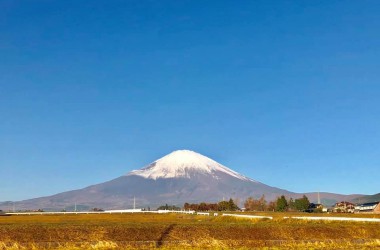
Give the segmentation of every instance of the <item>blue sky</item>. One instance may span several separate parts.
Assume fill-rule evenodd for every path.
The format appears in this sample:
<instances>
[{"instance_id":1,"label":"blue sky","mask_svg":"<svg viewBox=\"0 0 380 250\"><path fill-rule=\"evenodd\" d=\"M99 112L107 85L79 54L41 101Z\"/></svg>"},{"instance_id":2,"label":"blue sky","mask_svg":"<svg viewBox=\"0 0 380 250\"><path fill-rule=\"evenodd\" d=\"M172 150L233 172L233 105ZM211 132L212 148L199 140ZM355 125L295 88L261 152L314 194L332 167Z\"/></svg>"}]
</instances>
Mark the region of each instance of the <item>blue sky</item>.
<instances>
[{"instance_id":1,"label":"blue sky","mask_svg":"<svg viewBox=\"0 0 380 250\"><path fill-rule=\"evenodd\" d=\"M5 0L0 3L0 200L21 200L79 188L109 180L141 167L176 149L190 149L206 155L243 174L267 184L297 192L324 191L347 194L354 193L374 194L380 192L378 185L380 160L380 60L380 1L96 1L27 1Z\"/></svg>"}]
</instances>

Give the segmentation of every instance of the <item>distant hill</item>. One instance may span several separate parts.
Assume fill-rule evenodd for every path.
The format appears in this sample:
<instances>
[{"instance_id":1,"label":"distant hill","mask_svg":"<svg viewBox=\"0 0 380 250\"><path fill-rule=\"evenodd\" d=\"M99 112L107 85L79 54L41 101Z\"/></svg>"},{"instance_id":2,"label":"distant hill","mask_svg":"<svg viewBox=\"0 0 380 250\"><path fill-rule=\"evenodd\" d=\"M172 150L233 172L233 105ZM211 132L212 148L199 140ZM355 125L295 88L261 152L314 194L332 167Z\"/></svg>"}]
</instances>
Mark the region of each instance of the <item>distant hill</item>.
<instances>
[{"instance_id":1,"label":"distant hill","mask_svg":"<svg viewBox=\"0 0 380 250\"><path fill-rule=\"evenodd\" d=\"M321 203L326 206L332 206L336 203L342 201L347 201L352 202L355 200L365 196L365 195L360 194L356 194L346 195L332 193L324 192L320 192L319 194ZM317 203L318 199L318 192L314 192L310 193L305 193L305 195L309 198L310 202Z\"/></svg>"},{"instance_id":2,"label":"distant hill","mask_svg":"<svg viewBox=\"0 0 380 250\"><path fill-rule=\"evenodd\" d=\"M380 193L372 195L366 195L353 199L352 202L361 204L362 203L376 202L380 201Z\"/></svg>"}]
</instances>

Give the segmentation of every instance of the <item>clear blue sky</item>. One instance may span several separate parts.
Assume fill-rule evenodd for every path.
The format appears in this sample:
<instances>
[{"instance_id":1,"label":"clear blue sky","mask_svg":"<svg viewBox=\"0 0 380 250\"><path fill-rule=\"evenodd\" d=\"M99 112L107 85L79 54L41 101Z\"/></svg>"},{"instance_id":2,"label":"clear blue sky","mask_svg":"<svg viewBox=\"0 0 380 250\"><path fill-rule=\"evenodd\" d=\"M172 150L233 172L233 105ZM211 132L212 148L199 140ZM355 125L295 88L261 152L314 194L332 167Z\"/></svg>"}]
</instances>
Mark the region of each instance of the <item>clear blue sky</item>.
<instances>
[{"instance_id":1,"label":"clear blue sky","mask_svg":"<svg viewBox=\"0 0 380 250\"><path fill-rule=\"evenodd\" d=\"M25 199L80 188L112 179L143 166L176 149L190 149L206 155L243 174L267 184L297 192L320 191L373 194L379 192L380 160L380 1L141 1L37 1L5 0L0 2L0 201Z\"/></svg>"}]
</instances>

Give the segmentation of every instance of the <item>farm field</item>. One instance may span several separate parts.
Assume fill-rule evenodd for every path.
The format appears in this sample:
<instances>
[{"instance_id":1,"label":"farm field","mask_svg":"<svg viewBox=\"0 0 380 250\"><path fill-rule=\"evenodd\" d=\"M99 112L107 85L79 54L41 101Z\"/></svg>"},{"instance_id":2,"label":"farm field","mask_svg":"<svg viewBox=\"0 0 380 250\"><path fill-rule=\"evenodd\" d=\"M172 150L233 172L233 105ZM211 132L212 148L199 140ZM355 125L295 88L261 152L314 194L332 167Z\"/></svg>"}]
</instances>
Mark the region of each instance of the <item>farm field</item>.
<instances>
[{"instance_id":1,"label":"farm field","mask_svg":"<svg viewBox=\"0 0 380 250\"><path fill-rule=\"evenodd\" d=\"M256 220L217 216L206 216L182 214L91 214L69 215L42 215L0 216L0 249L141 249L253 249L324 249L328 248L339 249L367 249L380 248L380 223L368 222L304 221L289 219L283 219L284 216L312 216L311 214L299 213L251 213L249 214L272 216L274 220L262 219ZM344 214L344 216L376 218L380 218L380 215L350 215Z\"/></svg>"}]
</instances>

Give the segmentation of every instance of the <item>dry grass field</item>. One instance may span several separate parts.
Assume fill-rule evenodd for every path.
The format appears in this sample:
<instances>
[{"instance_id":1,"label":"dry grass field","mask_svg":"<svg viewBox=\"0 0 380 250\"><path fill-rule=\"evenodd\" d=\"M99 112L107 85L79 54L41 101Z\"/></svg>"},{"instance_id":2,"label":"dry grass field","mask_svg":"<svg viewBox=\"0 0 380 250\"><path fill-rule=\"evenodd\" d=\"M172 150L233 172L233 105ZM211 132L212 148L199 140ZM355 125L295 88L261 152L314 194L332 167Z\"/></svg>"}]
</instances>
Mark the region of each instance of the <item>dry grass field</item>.
<instances>
[{"instance_id":1,"label":"dry grass field","mask_svg":"<svg viewBox=\"0 0 380 250\"><path fill-rule=\"evenodd\" d=\"M349 222L303 221L281 218L285 216L304 216L309 214L271 213L262 213L258 215L267 215L274 216L273 220L264 219L258 220L241 219L220 216L214 217L179 214L98 214L62 215L0 216L0 249L134 249L138 248L143 249L239 249L343 249L369 249L380 248L380 223ZM360 215L368 217L380 217L371 215Z\"/></svg>"}]
</instances>

